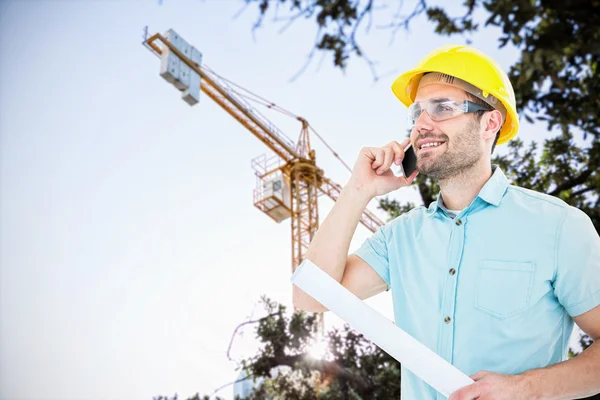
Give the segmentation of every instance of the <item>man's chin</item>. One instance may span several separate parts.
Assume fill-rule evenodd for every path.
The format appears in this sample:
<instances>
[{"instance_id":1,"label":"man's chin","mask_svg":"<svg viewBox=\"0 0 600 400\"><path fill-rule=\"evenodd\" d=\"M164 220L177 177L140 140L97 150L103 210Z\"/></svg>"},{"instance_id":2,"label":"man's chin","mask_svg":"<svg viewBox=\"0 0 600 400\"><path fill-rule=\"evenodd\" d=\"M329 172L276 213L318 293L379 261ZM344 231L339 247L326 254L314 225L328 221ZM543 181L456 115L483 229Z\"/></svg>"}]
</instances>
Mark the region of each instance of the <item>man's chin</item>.
<instances>
[{"instance_id":1,"label":"man's chin","mask_svg":"<svg viewBox=\"0 0 600 400\"><path fill-rule=\"evenodd\" d=\"M420 175L421 174L429 177L436 178L438 177L441 171L440 170L439 166L438 166L433 163L427 162L423 162L421 163L417 163L416 168Z\"/></svg>"},{"instance_id":2,"label":"man's chin","mask_svg":"<svg viewBox=\"0 0 600 400\"><path fill-rule=\"evenodd\" d=\"M416 164L416 168L419 173L427 175L427 172L431 170L433 168L435 168L435 166L432 159L418 159Z\"/></svg>"}]
</instances>

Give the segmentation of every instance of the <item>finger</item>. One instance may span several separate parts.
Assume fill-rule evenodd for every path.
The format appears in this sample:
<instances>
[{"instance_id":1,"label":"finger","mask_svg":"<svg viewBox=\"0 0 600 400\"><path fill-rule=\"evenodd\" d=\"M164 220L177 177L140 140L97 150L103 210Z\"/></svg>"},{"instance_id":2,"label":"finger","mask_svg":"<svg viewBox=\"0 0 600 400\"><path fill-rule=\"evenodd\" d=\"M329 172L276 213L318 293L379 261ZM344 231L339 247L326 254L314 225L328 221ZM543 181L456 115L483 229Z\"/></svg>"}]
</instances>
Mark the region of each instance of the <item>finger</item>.
<instances>
[{"instance_id":1,"label":"finger","mask_svg":"<svg viewBox=\"0 0 600 400\"><path fill-rule=\"evenodd\" d=\"M385 148L384 150L385 158L384 156L384 161L380 168L376 172L380 175L382 174L389 169L394 159L394 151L390 148Z\"/></svg>"},{"instance_id":2,"label":"finger","mask_svg":"<svg viewBox=\"0 0 600 400\"><path fill-rule=\"evenodd\" d=\"M383 150L382 148L378 148L376 149L372 149L372 151L375 157L375 161L372 164L372 169L376 169L380 167L383 164L385 155Z\"/></svg>"},{"instance_id":3,"label":"finger","mask_svg":"<svg viewBox=\"0 0 600 400\"><path fill-rule=\"evenodd\" d=\"M387 147L398 146L399 148L404 149L410 142L410 138L408 138L403 141L404 142L393 141L389 143L389 144L384 147Z\"/></svg>"},{"instance_id":4,"label":"finger","mask_svg":"<svg viewBox=\"0 0 600 400\"><path fill-rule=\"evenodd\" d=\"M484 370L478 372L477 373L470 376L470 378L474 380L475 381L477 381L483 378L487 375L489 374L489 372Z\"/></svg>"},{"instance_id":5,"label":"finger","mask_svg":"<svg viewBox=\"0 0 600 400\"><path fill-rule=\"evenodd\" d=\"M400 162L404 159L405 155L405 150L410 143L411 145L411 141L410 138L408 138L404 140L400 145L402 149L402 158L400 161Z\"/></svg>"},{"instance_id":6,"label":"finger","mask_svg":"<svg viewBox=\"0 0 600 400\"><path fill-rule=\"evenodd\" d=\"M404 157L404 151L402 145L396 141L392 141L394 142L389 143L387 147L389 147L393 149L394 153L394 163L399 166L401 162Z\"/></svg>"},{"instance_id":7,"label":"finger","mask_svg":"<svg viewBox=\"0 0 600 400\"><path fill-rule=\"evenodd\" d=\"M418 175L419 174L418 171L415 170L409 177L399 176L397 177L400 182L401 182L400 187L405 186L412 184Z\"/></svg>"},{"instance_id":8,"label":"finger","mask_svg":"<svg viewBox=\"0 0 600 400\"><path fill-rule=\"evenodd\" d=\"M371 160L372 163L376 158L376 154L377 148L369 147L363 147L361 150L361 151L364 155L366 157Z\"/></svg>"},{"instance_id":9,"label":"finger","mask_svg":"<svg viewBox=\"0 0 600 400\"><path fill-rule=\"evenodd\" d=\"M481 394L481 390L478 384L474 382L474 384L469 385L460 389L456 391L450 396L449 400L468 400L477 399Z\"/></svg>"},{"instance_id":10,"label":"finger","mask_svg":"<svg viewBox=\"0 0 600 400\"><path fill-rule=\"evenodd\" d=\"M407 178L406 179L406 184L408 185L412 184L418 175L420 173L416 170Z\"/></svg>"}]
</instances>

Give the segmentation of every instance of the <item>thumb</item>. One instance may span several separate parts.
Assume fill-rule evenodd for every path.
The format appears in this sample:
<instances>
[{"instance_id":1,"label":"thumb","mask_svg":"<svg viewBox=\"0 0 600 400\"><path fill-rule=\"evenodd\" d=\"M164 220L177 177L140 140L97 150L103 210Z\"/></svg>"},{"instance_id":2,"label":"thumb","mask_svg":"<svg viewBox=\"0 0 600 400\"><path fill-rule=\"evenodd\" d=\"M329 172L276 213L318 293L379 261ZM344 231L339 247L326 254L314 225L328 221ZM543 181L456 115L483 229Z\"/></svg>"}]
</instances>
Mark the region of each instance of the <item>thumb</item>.
<instances>
[{"instance_id":1,"label":"thumb","mask_svg":"<svg viewBox=\"0 0 600 400\"><path fill-rule=\"evenodd\" d=\"M449 400L468 400L477 399L481 395L481 391L480 384L476 383L469 385L458 390L452 394Z\"/></svg>"},{"instance_id":2,"label":"thumb","mask_svg":"<svg viewBox=\"0 0 600 400\"><path fill-rule=\"evenodd\" d=\"M399 176L398 178L400 185L399 187L406 186L407 186L413 183L419 173L415 170L409 177Z\"/></svg>"},{"instance_id":3,"label":"thumb","mask_svg":"<svg viewBox=\"0 0 600 400\"><path fill-rule=\"evenodd\" d=\"M489 374L489 372L484 370L478 372L477 373L470 376L470 378L474 380L474 381L478 381L480 380Z\"/></svg>"}]
</instances>

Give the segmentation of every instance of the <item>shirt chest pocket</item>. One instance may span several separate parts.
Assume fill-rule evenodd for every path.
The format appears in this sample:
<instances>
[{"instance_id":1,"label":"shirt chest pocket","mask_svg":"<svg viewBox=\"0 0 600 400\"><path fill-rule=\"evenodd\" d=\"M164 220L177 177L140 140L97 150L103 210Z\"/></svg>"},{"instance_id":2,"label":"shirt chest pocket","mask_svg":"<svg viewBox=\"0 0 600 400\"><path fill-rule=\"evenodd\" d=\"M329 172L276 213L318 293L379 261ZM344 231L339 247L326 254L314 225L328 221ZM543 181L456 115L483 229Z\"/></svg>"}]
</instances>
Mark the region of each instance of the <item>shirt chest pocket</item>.
<instances>
[{"instance_id":1,"label":"shirt chest pocket","mask_svg":"<svg viewBox=\"0 0 600 400\"><path fill-rule=\"evenodd\" d=\"M500 319L505 319L516 315L525 310L529 307L532 287L534 281L535 265L531 262L500 261L494 260L483 260L478 271L476 294L476 308L481 311Z\"/></svg>"}]
</instances>

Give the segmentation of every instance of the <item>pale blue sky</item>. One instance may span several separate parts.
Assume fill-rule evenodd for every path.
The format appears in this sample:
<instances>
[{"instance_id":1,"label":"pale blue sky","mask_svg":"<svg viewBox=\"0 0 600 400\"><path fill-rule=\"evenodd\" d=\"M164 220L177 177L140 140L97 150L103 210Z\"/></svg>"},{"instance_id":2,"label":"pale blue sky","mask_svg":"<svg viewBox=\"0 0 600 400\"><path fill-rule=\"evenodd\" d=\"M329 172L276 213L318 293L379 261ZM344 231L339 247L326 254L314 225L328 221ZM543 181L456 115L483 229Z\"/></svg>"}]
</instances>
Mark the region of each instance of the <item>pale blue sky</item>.
<instances>
[{"instance_id":1,"label":"pale blue sky","mask_svg":"<svg viewBox=\"0 0 600 400\"><path fill-rule=\"evenodd\" d=\"M5 1L0 4L0 134L0 398L7 399L150 399L155 395L208 393L238 376L225 354L233 328L251 315L261 294L290 305L290 221L276 224L251 204L255 180L249 160L267 151L265 146L206 96L194 108L181 101L179 93L159 76L159 60L140 44L143 27L149 25L151 34L172 28L203 53L203 62L222 75L306 118L350 164L362 145L378 146L403 137L406 130L405 111L389 90L393 74L374 85L367 64L355 59L345 75L332 67L328 56L317 71L318 58L295 83L289 80L303 64L315 38L313 24L300 20L281 35L271 23L252 39L251 28L258 12L255 7L233 20L242 3L238 1L146 1ZM389 46L390 31L374 31L363 42L372 59L379 61L381 72L406 70L431 49L451 41L431 34L431 26L422 19L415 22L410 35L401 30ZM515 50L498 50L495 32L475 36L474 44L497 58L506 68L516 59ZM343 185L350 175L313 137L319 164L330 177ZM264 112L295 141L301 128L297 121ZM232 352L236 357L252 353L252 330L247 328ZM391 319L391 300L386 293L368 302ZM544 127L524 126L526 139L543 133ZM352 250L370 233L360 226L352 243ZM413 188L406 188L393 195L401 199L415 198ZM331 209L331 201L321 200L321 219ZM218 394L230 399L230 387ZM328 317L328 326L340 322Z\"/></svg>"}]
</instances>

